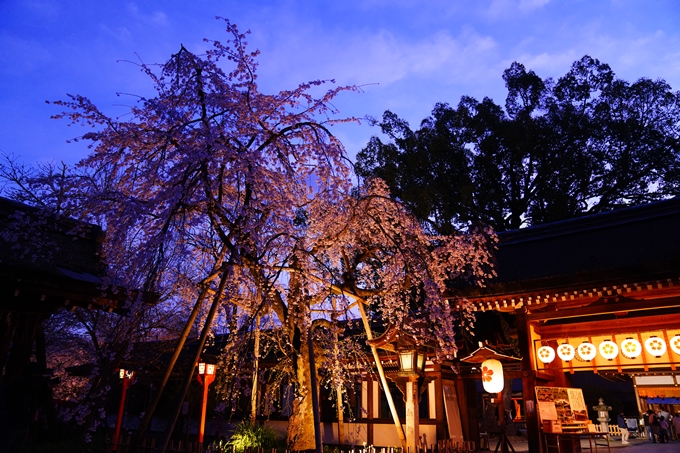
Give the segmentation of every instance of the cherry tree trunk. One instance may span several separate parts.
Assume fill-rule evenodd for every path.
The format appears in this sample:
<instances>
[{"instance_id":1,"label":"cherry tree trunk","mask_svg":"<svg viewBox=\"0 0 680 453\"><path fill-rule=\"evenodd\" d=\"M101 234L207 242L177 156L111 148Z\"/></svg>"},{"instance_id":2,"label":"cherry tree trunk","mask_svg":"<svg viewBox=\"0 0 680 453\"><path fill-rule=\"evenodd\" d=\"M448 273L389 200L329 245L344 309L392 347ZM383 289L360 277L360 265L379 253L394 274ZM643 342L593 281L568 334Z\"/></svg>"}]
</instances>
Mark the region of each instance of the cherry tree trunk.
<instances>
[{"instance_id":1,"label":"cherry tree trunk","mask_svg":"<svg viewBox=\"0 0 680 453\"><path fill-rule=\"evenodd\" d=\"M304 341L300 345L300 349L297 359L297 372L298 388L293 401L292 409L292 413L289 419L287 438L287 442L289 450L299 451L304 450L316 450L315 439L314 406L313 402L311 370L309 356L308 343Z\"/></svg>"}]
</instances>

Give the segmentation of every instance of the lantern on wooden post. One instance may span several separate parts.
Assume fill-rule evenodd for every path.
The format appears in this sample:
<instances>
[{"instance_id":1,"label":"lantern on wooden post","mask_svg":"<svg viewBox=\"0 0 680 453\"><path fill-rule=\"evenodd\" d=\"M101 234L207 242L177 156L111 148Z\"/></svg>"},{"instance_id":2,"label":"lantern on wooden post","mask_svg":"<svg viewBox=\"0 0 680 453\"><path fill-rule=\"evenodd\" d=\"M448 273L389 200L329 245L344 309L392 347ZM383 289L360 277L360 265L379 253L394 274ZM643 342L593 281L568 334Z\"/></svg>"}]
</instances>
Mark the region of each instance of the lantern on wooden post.
<instances>
[{"instance_id":1,"label":"lantern on wooden post","mask_svg":"<svg viewBox=\"0 0 680 453\"><path fill-rule=\"evenodd\" d=\"M464 362L481 365L482 383L485 391L497 395L499 414L499 422L501 429L500 437L494 451L498 452L501 448L501 453L508 453L511 449L514 453L514 448L511 444L506 432L505 413L505 409L502 394L504 387L504 375L502 361L506 363L518 362L522 359L501 354L485 346L480 341L479 348L470 355L460 360Z\"/></svg>"},{"instance_id":2,"label":"lantern on wooden post","mask_svg":"<svg viewBox=\"0 0 680 453\"><path fill-rule=\"evenodd\" d=\"M209 364L202 361L198 363L198 373L197 378L199 382L203 387L203 394L201 416L199 428L199 435L198 440L201 445L203 444L205 427L205 423L207 408L208 392L210 384L214 381L215 377L216 367L214 364Z\"/></svg>"},{"instance_id":3,"label":"lantern on wooden post","mask_svg":"<svg viewBox=\"0 0 680 453\"><path fill-rule=\"evenodd\" d=\"M482 364L482 383L485 390L490 393L502 393L504 386L503 368L501 362L495 359L486 359Z\"/></svg>"},{"instance_id":4,"label":"lantern on wooden post","mask_svg":"<svg viewBox=\"0 0 680 453\"><path fill-rule=\"evenodd\" d=\"M415 344L411 344L404 342L396 347L399 363L399 376L406 379L404 380L405 398L405 407L406 417L405 432L406 440L409 450L412 448L416 451L419 437L419 393L418 378L424 374L424 369L426 361L426 354L424 349L420 348Z\"/></svg>"},{"instance_id":5,"label":"lantern on wooden post","mask_svg":"<svg viewBox=\"0 0 680 453\"><path fill-rule=\"evenodd\" d=\"M377 338L366 341L373 348L379 348L390 352L392 357L396 354L398 361L398 372L388 377L398 386L404 396L405 410L405 424L401 423L396 413L396 409L392 403L388 402L393 413L396 428L404 452L410 451L414 452L418 449L419 441L419 405L420 389L428 384L430 378L424 374L427 358L427 351L432 349L432 345L418 343L412 335L390 324L383 334Z\"/></svg>"},{"instance_id":6,"label":"lantern on wooden post","mask_svg":"<svg viewBox=\"0 0 680 453\"><path fill-rule=\"evenodd\" d=\"M414 347L412 348L402 348L398 349L399 367L399 375L408 377L414 375L418 376L424 372L425 358L425 352Z\"/></svg>"},{"instance_id":7,"label":"lantern on wooden post","mask_svg":"<svg viewBox=\"0 0 680 453\"><path fill-rule=\"evenodd\" d=\"M120 402L118 414L115 431L112 450L116 450L119 442L120 434L124 412L127 390L130 383L134 377L134 371L124 369L120 368L118 372L119 377L122 381L121 401Z\"/></svg>"}]
</instances>

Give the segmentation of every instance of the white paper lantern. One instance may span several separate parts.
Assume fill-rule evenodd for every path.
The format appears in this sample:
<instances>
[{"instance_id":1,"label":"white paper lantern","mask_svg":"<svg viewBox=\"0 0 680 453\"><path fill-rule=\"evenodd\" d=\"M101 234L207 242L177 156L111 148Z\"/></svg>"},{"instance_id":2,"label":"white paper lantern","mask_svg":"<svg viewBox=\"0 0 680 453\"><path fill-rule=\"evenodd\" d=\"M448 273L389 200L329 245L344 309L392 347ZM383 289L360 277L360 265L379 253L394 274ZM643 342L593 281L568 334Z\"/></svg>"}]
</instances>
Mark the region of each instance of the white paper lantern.
<instances>
[{"instance_id":1,"label":"white paper lantern","mask_svg":"<svg viewBox=\"0 0 680 453\"><path fill-rule=\"evenodd\" d=\"M625 357L629 359L635 359L641 354L642 350L642 346L640 342L636 339L632 338L627 338L621 342L620 348L621 354Z\"/></svg>"},{"instance_id":2,"label":"white paper lantern","mask_svg":"<svg viewBox=\"0 0 680 453\"><path fill-rule=\"evenodd\" d=\"M670 347L674 353L680 355L680 334L677 334L670 339Z\"/></svg>"},{"instance_id":3,"label":"white paper lantern","mask_svg":"<svg viewBox=\"0 0 680 453\"><path fill-rule=\"evenodd\" d=\"M557 354L562 361L568 362L575 358L575 348L571 345L567 343L563 343L565 344L560 345L557 350Z\"/></svg>"},{"instance_id":4,"label":"white paper lantern","mask_svg":"<svg viewBox=\"0 0 680 453\"><path fill-rule=\"evenodd\" d=\"M577 358L580 357L584 361L590 361L594 359L596 355L597 351L596 347L592 343L588 342L583 342L578 346L577 350L578 354Z\"/></svg>"},{"instance_id":5,"label":"white paper lantern","mask_svg":"<svg viewBox=\"0 0 680 453\"><path fill-rule=\"evenodd\" d=\"M482 380L485 391L492 393L500 393L504 387L504 380L502 364L498 360L492 359L487 359L482 364Z\"/></svg>"},{"instance_id":6,"label":"white paper lantern","mask_svg":"<svg viewBox=\"0 0 680 453\"><path fill-rule=\"evenodd\" d=\"M608 360L613 360L618 354L619 350L618 345L614 342L610 340L606 340L599 344L598 348L601 356Z\"/></svg>"},{"instance_id":7,"label":"white paper lantern","mask_svg":"<svg viewBox=\"0 0 680 453\"><path fill-rule=\"evenodd\" d=\"M645 340L645 348L647 352L654 356L658 358L662 356L666 352L667 348L666 344L663 339L653 336Z\"/></svg>"},{"instance_id":8,"label":"white paper lantern","mask_svg":"<svg viewBox=\"0 0 680 453\"><path fill-rule=\"evenodd\" d=\"M555 351L552 347L548 346L543 346L537 350L537 354L540 361L545 364L551 363L555 358Z\"/></svg>"}]
</instances>

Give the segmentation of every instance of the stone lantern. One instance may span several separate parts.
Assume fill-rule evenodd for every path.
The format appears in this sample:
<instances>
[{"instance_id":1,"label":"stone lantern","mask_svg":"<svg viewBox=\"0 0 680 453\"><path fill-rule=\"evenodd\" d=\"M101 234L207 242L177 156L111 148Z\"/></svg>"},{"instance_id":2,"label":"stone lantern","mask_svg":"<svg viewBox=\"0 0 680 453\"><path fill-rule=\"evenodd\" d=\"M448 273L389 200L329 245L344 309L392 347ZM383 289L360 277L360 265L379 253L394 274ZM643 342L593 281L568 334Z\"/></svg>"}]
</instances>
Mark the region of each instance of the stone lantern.
<instances>
[{"instance_id":1,"label":"stone lantern","mask_svg":"<svg viewBox=\"0 0 680 453\"><path fill-rule=\"evenodd\" d=\"M599 405L593 406L593 410L597 411L598 415L597 419L600 423L601 432L605 433L609 432L608 423L610 420L609 416L609 412L613 408L604 404L603 398L599 398Z\"/></svg>"}]
</instances>

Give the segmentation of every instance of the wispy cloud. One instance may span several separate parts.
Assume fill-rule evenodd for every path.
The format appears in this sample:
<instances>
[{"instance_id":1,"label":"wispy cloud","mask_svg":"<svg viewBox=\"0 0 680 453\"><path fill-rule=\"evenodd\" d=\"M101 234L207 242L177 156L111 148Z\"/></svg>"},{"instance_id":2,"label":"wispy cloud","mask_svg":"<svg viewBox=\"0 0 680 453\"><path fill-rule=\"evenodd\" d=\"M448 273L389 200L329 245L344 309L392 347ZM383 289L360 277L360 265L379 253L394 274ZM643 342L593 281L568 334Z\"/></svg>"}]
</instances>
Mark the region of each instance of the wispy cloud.
<instances>
[{"instance_id":1,"label":"wispy cloud","mask_svg":"<svg viewBox=\"0 0 680 453\"><path fill-rule=\"evenodd\" d=\"M367 30L349 35L328 35L323 39L307 40L299 36L279 43L275 48L267 50L263 57L270 62L278 56L283 60L272 66L285 70L284 77L299 78L300 73L293 68L303 68L307 79L316 71L316 77L334 77L341 83L378 83L385 86L409 77L445 79L451 82L471 77L475 63L489 57L498 46L494 39L480 34L470 27L466 27L456 36L452 36L448 30L441 30L417 40L409 39L384 29L376 31ZM294 63L290 61L291 54L296 55Z\"/></svg>"},{"instance_id":2,"label":"wispy cloud","mask_svg":"<svg viewBox=\"0 0 680 453\"><path fill-rule=\"evenodd\" d=\"M550 2L550 0L520 0L518 6L521 11L529 11L540 8L544 6Z\"/></svg>"},{"instance_id":3,"label":"wispy cloud","mask_svg":"<svg viewBox=\"0 0 680 453\"><path fill-rule=\"evenodd\" d=\"M164 27L169 25L169 21L168 17L164 12L160 11L155 11L148 13L143 13L135 3L130 3L127 5L127 9L130 14L135 20L151 25L159 27Z\"/></svg>"},{"instance_id":4,"label":"wispy cloud","mask_svg":"<svg viewBox=\"0 0 680 453\"><path fill-rule=\"evenodd\" d=\"M114 30L105 24L101 24L100 29L105 35L109 36L122 43L132 43L132 34L128 28L124 27L116 27Z\"/></svg>"}]
</instances>

